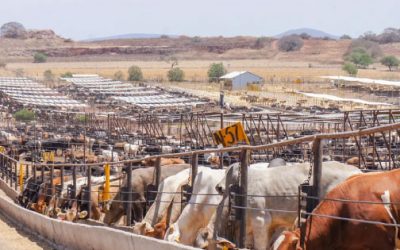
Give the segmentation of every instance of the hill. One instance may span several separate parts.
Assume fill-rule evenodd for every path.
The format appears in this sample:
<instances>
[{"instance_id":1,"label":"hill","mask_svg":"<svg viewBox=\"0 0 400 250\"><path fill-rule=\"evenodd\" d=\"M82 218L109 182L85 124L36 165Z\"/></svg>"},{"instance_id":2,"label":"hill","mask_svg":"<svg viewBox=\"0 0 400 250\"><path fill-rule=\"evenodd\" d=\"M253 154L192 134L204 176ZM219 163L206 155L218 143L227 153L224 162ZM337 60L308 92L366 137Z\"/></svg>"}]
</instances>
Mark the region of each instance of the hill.
<instances>
[{"instance_id":1,"label":"hill","mask_svg":"<svg viewBox=\"0 0 400 250\"><path fill-rule=\"evenodd\" d=\"M282 33L275 36L276 38L280 38L284 36L293 35L299 35L305 33L309 35L314 38L321 38L328 37L332 39L338 39L339 37L340 36L333 35L320 30L308 28L300 28L298 29L292 29Z\"/></svg>"},{"instance_id":2,"label":"hill","mask_svg":"<svg viewBox=\"0 0 400 250\"><path fill-rule=\"evenodd\" d=\"M178 37L175 35L168 35L158 34L138 33L130 33L128 34L123 34L111 36L94 38L84 40L85 42L89 42L104 41L111 40L130 39L151 39L160 38L163 36L174 37Z\"/></svg>"}]
</instances>

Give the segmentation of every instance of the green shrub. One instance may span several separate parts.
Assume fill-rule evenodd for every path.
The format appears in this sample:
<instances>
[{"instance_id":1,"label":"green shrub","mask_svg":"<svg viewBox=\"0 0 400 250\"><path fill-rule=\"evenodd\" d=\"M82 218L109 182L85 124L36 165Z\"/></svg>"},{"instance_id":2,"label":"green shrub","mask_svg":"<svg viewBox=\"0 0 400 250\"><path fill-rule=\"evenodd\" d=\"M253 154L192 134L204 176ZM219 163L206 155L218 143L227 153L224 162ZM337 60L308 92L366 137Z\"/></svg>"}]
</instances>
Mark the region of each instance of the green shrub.
<instances>
[{"instance_id":1,"label":"green shrub","mask_svg":"<svg viewBox=\"0 0 400 250\"><path fill-rule=\"evenodd\" d=\"M47 61L47 55L41 52L38 52L34 54L34 63L43 63Z\"/></svg>"},{"instance_id":2,"label":"green shrub","mask_svg":"<svg viewBox=\"0 0 400 250\"><path fill-rule=\"evenodd\" d=\"M223 76L227 72L223 64L224 63L214 63L209 66L208 74L209 82L219 82L219 77Z\"/></svg>"},{"instance_id":3,"label":"green shrub","mask_svg":"<svg viewBox=\"0 0 400 250\"><path fill-rule=\"evenodd\" d=\"M62 78L72 78L73 77L73 73L69 72L66 72L60 75Z\"/></svg>"},{"instance_id":4,"label":"green shrub","mask_svg":"<svg viewBox=\"0 0 400 250\"><path fill-rule=\"evenodd\" d=\"M140 67L133 65L128 70L128 81L142 81L143 79L143 75L141 70Z\"/></svg>"},{"instance_id":5,"label":"green shrub","mask_svg":"<svg viewBox=\"0 0 400 250\"><path fill-rule=\"evenodd\" d=\"M174 82L172 81L179 82L180 82L184 80L184 71L181 69L177 67L169 70L167 76L169 80L169 81Z\"/></svg>"},{"instance_id":6,"label":"green shrub","mask_svg":"<svg viewBox=\"0 0 400 250\"><path fill-rule=\"evenodd\" d=\"M371 64L373 63L372 57L363 49L359 48L360 49L355 49L349 56L348 58L350 62L354 63L357 67L366 68Z\"/></svg>"},{"instance_id":7,"label":"green shrub","mask_svg":"<svg viewBox=\"0 0 400 250\"><path fill-rule=\"evenodd\" d=\"M358 70L355 64L348 62L346 62L342 67L342 69L348 73L348 74L352 76L356 76L358 72Z\"/></svg>"},{"instance_id":8,"label":"green shrub","mask_svg":"<svg viewBox=\"0 0 400 250\"><path fill-rule=\"evenodd\" d=\"M35 119L35 115L34 112L27 109L22 109L14 113L14 118L18 121L24 121L26 122L31 121Z\"/></svg>"}]
</instances>

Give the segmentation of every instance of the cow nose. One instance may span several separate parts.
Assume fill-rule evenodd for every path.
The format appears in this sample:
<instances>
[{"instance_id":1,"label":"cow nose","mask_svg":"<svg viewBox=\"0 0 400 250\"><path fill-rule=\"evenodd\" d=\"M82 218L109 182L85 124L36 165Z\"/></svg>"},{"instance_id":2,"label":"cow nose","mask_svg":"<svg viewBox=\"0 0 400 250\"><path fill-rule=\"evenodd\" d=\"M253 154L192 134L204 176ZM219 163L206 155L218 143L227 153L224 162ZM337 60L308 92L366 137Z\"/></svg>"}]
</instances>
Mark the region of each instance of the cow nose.
<instances>
[{"instance_id":1,"label":"cow nose","mask_svg":"<svg viewBox=\"0 0 400 250\"><path fill-rule=\"evenodd\" d=\"M223 192L223 190L222 186L218 185L216 187L216 191L220 194L224 193Z\"/></svg>"}]
</instances>

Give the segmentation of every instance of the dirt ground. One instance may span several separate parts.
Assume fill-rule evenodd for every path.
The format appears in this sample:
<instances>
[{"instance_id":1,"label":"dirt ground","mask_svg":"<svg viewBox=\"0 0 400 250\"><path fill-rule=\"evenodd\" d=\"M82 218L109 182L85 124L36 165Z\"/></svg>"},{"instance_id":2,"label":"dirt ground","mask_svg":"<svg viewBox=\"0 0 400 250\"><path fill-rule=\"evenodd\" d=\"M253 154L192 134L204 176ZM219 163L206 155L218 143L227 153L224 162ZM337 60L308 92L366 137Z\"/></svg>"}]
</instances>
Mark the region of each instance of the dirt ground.
<instances>
[{"instance_id":1,"label":"dirt ground","mask_svg":"<svg viewBox=\"0 0 400 250\"><path fill-rule=\"evenodd\" d=\"M5 215L0 212L0 250L50 250L55 249L34 235L28 233L20 226L13 224ZM0 189L0 197L6 197L6 195Z\"/></svg>"}]
</instances>

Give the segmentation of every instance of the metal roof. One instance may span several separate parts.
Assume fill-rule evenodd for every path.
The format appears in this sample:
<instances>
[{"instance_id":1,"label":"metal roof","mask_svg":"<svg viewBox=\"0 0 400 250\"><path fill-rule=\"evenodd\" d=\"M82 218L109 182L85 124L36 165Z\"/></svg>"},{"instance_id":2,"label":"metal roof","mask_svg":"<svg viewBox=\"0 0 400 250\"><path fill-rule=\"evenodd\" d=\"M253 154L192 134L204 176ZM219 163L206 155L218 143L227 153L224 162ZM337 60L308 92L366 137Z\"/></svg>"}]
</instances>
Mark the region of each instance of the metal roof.
<instances>
[{"instance_id":1,"label":"metal roof","mask_svg":"<svg viewBox=\"0 0 400 250\"><path fill-rule=\"evenodd\" d=\"M357 82L371 84L387 85L392 86L400 87L400 81L391 81L376 79L362 78L343 76L322 76L321 78L333 80L340 80L352 82Z\"/></svg>"},{"instance_id":2,"label":"metal roof","mask_svg":"<svg viewBox=\"0 0 400 250\"><path fill-rule=\"evenodd\" d=\"M232 79L247 72L248 71L234 71L229 73L228 73L220 77L222 79Z\"/></svg>"},{"instance_id":3,"label":"metal roof","mask_svg":"<svg viewBox=\"0 0 400 250\"><path fill-rule=\"evenodd\" d=\"M248 71L234 71L229 73L228 73L220 77L220 79L233 79L241 75L246 74L246 73L254 76L260 79L261 79L263 78L255 74Z\"/></svg>"}]
</instances>

